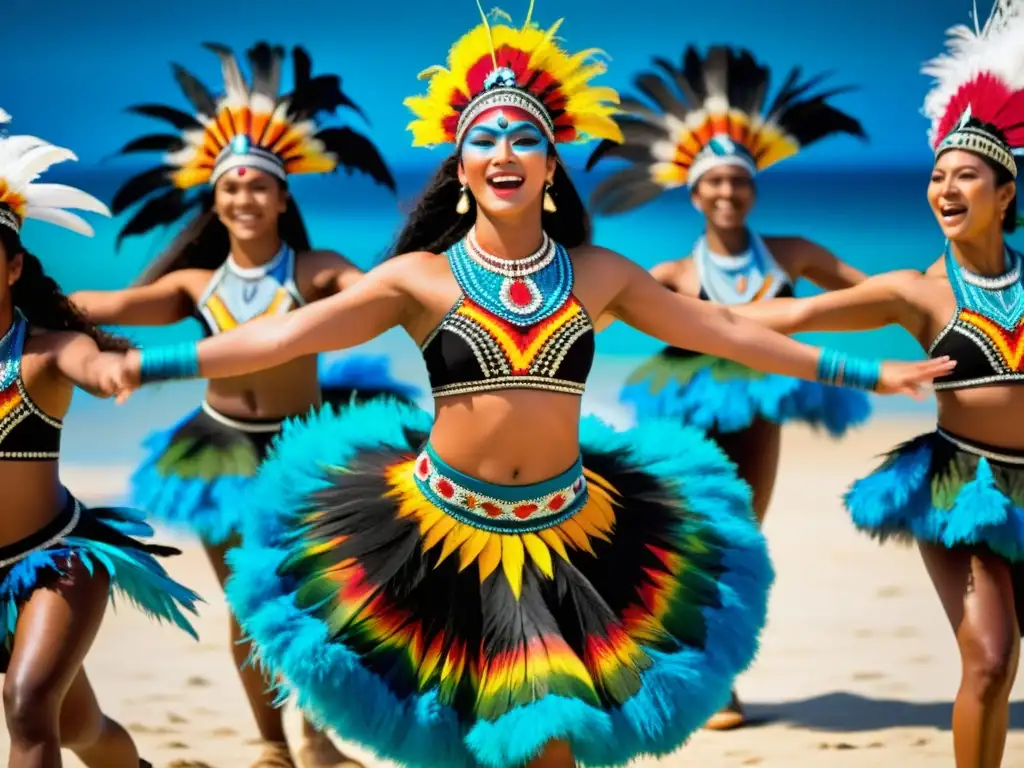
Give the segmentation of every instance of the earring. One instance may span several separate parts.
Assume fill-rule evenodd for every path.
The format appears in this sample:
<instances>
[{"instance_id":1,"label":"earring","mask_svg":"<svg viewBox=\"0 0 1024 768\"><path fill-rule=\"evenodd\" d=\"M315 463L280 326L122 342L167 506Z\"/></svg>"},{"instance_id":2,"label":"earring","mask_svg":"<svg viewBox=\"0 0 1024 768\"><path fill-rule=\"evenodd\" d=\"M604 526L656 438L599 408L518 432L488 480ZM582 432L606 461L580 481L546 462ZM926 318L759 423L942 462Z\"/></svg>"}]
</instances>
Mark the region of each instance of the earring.
<instances>
[{"instance_id":1,"label":"earring","mask_svg":"<svg viewBox=\"0 0 1024 768\"><path fill-rule=\"evenodd\" d=\"M455 209L458 214L464 215L470 211L470 199L466 186L462 186L460 195Z\"/></svg>"},{"instance_id":2,"label":"earring","mask_svg":"<svg viewBox=\"0 0 1024 768\"><path fill-rule=\"evenodd\" d=\"M557 208L553 199L550 193L551 186L552 186L551 182L546 182L542 205L545 212L552 213L556 212Z\"/></svg>"}]
</instances>

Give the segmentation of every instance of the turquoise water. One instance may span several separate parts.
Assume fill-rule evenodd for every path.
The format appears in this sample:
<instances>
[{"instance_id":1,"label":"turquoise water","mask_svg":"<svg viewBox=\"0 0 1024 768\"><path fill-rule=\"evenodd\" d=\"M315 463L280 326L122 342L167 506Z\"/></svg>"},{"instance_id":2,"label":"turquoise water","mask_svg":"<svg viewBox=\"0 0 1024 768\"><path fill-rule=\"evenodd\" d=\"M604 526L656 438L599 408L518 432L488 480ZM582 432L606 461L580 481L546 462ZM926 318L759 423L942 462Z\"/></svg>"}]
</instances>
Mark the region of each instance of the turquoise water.
<instances>
[{"instance_id":1,"label":"turquoise water","mask_svg":"<svg viewBox=\"0 0 1024 768\"><path fill-rule=\"evenodd\" d=\"M928 169L888 172L878 170L792 173L768 171L759 182L759 200L751 219L751 227L766 234L797 234L816 241L869 274L901 268L922 269L940 256L943 242L924 198ZM399 200L360 177L298 178L292 185L315 246L339 250L363 268L369 268L388 248L411 202L433 169L425 168L398 172ZM171 423L196 404L203 386L191 381L138 393L129 404L119 407L78 392L68 420L65 445L67 460L92 463L133 462L139 457L138 440L152 428ZM116 230L122 222L96 221L97 236L90 240L41 223L30 223L25 234L28 247L43 257L49 270L68 292L85 288L108 289L125 286L169 239L166 234L130 239L115 253ZM686 254L700 230L701 220L680 191L627 215L596 220L595 242L616 250L646 266ZM615 394L622 379L639 360L658 349L661 344L617 323L598 337L599 358L584 407L618 422L628 417L615 405ZM807 340L832 345L853 353L917 360L923 356L913 339L897 328L876 331L845 334L806 334ZM426 383L422 364L412 343L396 330L365 346L364 351L392 355L397 374L423 387ZM74 169L47 180L71 182L109 201L115 188L131 171ZM121 329L142 344L198 337L198 326L189 320L171 329ZM885 411L927 408L905 398L876 398ZM573 176L586 196L597 178L578 170ZM798 296L815 292L814 287L799 284Z\"/></svg>"}]
</instances>

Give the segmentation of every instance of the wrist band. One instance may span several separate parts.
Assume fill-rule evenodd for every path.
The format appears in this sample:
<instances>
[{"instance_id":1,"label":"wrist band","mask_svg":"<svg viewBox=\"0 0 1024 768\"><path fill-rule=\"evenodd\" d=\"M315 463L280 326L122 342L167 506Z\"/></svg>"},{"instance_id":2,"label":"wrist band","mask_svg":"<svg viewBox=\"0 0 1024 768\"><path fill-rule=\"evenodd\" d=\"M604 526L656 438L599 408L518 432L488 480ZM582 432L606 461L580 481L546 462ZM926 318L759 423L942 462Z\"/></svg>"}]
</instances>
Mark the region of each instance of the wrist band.
<instances>
[{"instance_id":1,"label":"wrist band","mask_svg":"<svg viewBox=\"0 0 1024 768\"><path fill-rule=\"evenodd\" d=\"M178 344L145 348L140 351L140 379L142 384L154 382L197 378L199 374L198 346L196 342L184 342Z\"/></svg>"},{"instance_id":2,"label":"wrist band","mask_svg":"<svg viewBox=\"0 0 1024 768\"><path fill-rule=\"evenodd\" d=\"M826 384L864 390L872 391L876 389L881 371L881 363L877 360L871 360L848 356L831 348L823 348L818 362L817 375L818 380Z\"/></svg>"}]
</instances>

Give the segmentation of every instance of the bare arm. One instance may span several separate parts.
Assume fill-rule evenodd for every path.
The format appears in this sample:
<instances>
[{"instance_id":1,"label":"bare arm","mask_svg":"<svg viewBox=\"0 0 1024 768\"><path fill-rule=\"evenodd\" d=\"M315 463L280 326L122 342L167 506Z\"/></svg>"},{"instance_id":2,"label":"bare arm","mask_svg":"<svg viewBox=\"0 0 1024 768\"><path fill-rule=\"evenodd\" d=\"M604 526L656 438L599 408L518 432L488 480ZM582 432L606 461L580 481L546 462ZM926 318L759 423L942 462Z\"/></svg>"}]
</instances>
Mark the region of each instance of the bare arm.
<instances>
[{"instance_id":1,"label":"bare arm","mask_svg":"<svg viewBox=\"0 0 1024 768\"><path fill-rule=\"evenodd\" d=\"M731 308L678 295L666 289L652 277L634 264L621 260L613 269L619 271L621 288L610 308L614 315L634 327L671 345L737 361L757 370L816 381L821 349L801 343L739 315ZM917 380L930 380L951 370L953 365L946 360L939 365L928 366L939 361L911 365L918 373ZM890 371L896 377L889 381L884 370L881 391L910 391L904 384L902 378L911 368L897 363Z\"/></svg>"},{"instance_id":2,"label":"bare arm","mask_svg":"<svg viewBox=\"0 0 1024 768\"><path fill-rule=\"evenodd\" d=\"M925 318L908 299L923 277L910 269L871 277L851 288L821 294L810 298L796 299L790 298L751 303L731 308L735 314L782 333L789 334L805 331L845 331L870 330L898 324L919 339L923 334Z\"/></svg>"},{"instance_id":3,"label":"bare arm","mask_svg":"<svg viewBox=\"0 0 1024 768\"><path fill-rule=\"evenodd\" d=\"M80 333L53 333L54 345L52 349L53 361L58 372L76 386L98 397L107 398L116 394L119 388L117 375L123 361L123 353L103 353L91 337Z\"/></svg>"},{"instance_id":4,"label":"bare arm","mask_svg":"<svg viewBox=\"0 0 1024 768\"><path fill-rule=\"evenodd\" d=\"M188 289L189 285L197 280L199 274L206 275L202 270L181 270L167 274L151 284L114 291L82 291L72 294L70 298L77 308L85 314L91 322L101 325L109 324L139 326L171 325L190 316L193 308L193 299Z\"/></svg>"},{"instance_id":5,"label":"bare arm","mask_svg":"<svg viewBox=\"0 0 1024 768\"><path fill-rule=\"evenodd\" d=\"M202 341L198 345L200 377L210 379L233 377L278 366L297 358L363 344L397 325L405 325L418 306L405 288L410 270L415 274L415 262L419 255L412 254L389 260L371 272L372 279L359 280L351 288L325 299L308 304L288 314L264 317L244 324L230 331ZM132 351L130 365L137 370L140 354Z\"/></svg>"},{"instance_id":6,"label":"bare arm","mask_svg":"<svg viewBox=\"0 0 1024 768\"><path fill-rule=\"evenodd\" d=\"M786 248L796 257L795 262L800 276L804 277L823 289L831 291L845 289L859 284L867 279L867 275L854 267L845 263L827 249L811 241L801 238L794 238Z\"/></svg>"},{"instance_id":7,"label":"bare arm","mask_svg":"<svg viewBox=\"0 0 1024 768\"><path fill-rule=\"evenodd\" d=\"M349 288L357 282L365 273L336 251L315 251L306 256L313 261L313 286L318 296L323 297L333 295Z\"/></svg>"},{"instance_id":8,"label":"bare arm","mask_svg":"<svg viewBox=\"0 0 1024 768\"><path fill-rule=\"evenodd\" d=\"M655 265L650 271L651 276L661 284L673 291L677 290L675 283L675 276L678 266L672 262L665 262ZM607 309L598 319L595 325L595 333L599 333L611 325L616 319L615 315Z\"/></svg>"}]
</instances>

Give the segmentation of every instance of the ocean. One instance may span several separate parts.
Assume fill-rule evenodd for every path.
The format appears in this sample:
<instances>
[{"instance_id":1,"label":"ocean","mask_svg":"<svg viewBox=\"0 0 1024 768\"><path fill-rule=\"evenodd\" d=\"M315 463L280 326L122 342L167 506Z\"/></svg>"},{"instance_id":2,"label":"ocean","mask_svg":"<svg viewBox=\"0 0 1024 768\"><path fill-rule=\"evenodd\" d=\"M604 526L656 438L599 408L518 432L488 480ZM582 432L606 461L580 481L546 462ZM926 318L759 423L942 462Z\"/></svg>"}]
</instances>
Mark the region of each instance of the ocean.
<instances>
[{"instance_id":1,"label":"ocean","mask_svg":"<svg viewBox=\"0 0 1024 768\"><path fill-rule=\"evenodd\" d=\"M904 268L923 269L942 255L943 241L924 197L929 168L896 170L842 169L828 172L769 170L758 181L758 201L749 222L760 233L800 235L815 241L869 274ZM386 252L402 221L403 214L433 171L433 166L397 170L399 199L362 177L295 178L292 186L315 247L336 249L363 268L369 268ZM77 392L65 429L65 461L86 464L131 464L141 457L140 440L152 429L173 424L200 401L202 382L163 384L140 392L122 407ZM115 249L116 234L124 219L108 221L92 217L97 237L88 239L36 221L26 226L25 241L67 293L82 289L115 289L127 285L170 239L169 232L131 238ZM632 213L595 220L595 241L647 266L687 254L703 224L683 191L675 191ZM598 358L583 408L617 423L628 423L629 417L617 403L616 392L627 373L662 344L618 323L598 336ZM855 354L910 360L924 357L916 342L898 327L844 334L805 334L800 337L813 343L825 343ZM357 351L361 353L389 355L395 375L426 389L425 371L413 343L396 329ZM107 200L134 169L96 168L54 169L47 181L71 183ZM140 343L159 343L199 336L198 324L190 320L170 328L116 329ZM934 409L933 402L918 403L905 397L875 398L879 414ZM585 198L600 177L576 168L571 174ZM816 292L812 285L799 283L798 297Z\"/></svg>"}]
</instances>

